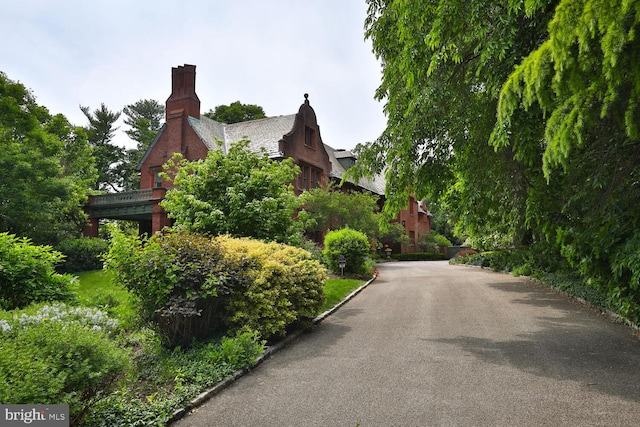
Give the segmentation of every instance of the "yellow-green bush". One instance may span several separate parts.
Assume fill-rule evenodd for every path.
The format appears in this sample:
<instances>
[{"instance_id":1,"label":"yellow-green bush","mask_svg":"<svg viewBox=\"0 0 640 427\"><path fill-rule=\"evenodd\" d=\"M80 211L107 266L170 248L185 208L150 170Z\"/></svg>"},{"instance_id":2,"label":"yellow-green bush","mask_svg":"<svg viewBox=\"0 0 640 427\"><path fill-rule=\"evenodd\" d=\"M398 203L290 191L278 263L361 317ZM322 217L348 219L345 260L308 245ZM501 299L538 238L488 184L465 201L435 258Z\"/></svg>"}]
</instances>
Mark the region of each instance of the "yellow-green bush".
<instances>
[{"instance_id":1,"label":"yellow-green bush","mask_svg":"<svg viewBox=\"0 0 640 427\"><path fill-rule=\"evenodd\" d=\"M285 335L287 326L318 314L324 300L323 287L327 277L325 268L307 251L282 244L227 237L210 238L185 231L180 231L162 235L156 235L143 245L137 237L114 235L112 247L106 260L107 267L115 272L118 280L139 298L142 316L159 330L167 347L191 345L194 339L203 339L229 330L236 331L246 328L256 331L265 339Z\"/></svg>"},{"instance_id":2,"label":"yellow-green bush","mask_svg":"<svg viewBox=\"0 0 640 427\"><path fill-rule=\"evenodd\" d=\"M235 277L234 291L229 296L228 307L232 329L248 328L258 331L263 338L285 335L287 326L298 321L315 316L319 311L324 301L323 288L327 278L326 271L318 261L313 259L308 251L286 245L247 239L235 239L228 237L221 237L217 239L223 248L225 268L229 275Z\"/></svg>"}]
</instances>

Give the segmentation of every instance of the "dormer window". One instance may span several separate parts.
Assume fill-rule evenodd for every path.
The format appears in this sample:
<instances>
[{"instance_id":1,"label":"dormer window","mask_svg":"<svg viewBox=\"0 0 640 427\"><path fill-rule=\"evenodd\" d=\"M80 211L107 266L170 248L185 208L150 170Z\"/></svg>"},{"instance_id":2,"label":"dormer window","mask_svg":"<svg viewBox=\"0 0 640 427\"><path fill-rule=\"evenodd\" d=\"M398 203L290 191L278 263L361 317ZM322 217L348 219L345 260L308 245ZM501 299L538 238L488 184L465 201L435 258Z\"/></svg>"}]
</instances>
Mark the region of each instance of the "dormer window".
<instances>
[{"instance_id":1,"label":"dormer window","mask_svg":"<svg viewBox=\"0 0 640 427\"><path fill-rule=\"evenodd\" d=\"M315 130L311 128L307 127L305 127L305 146L309 147L310 148L315 149L316 145L316 141Z\"/></svg>"},{"instance_id":2,"label":"dormer window","mask_svg":"<svg viewBox=\"0 0 640 427\"><path fill-rule=\"evenodd\" d=\"M355 165L356 161L356 157L352 152L343 149L339 149L334 152L335 157L338 161L344 168L344 169L348 169Z\"/></svg>"}]
</instances>

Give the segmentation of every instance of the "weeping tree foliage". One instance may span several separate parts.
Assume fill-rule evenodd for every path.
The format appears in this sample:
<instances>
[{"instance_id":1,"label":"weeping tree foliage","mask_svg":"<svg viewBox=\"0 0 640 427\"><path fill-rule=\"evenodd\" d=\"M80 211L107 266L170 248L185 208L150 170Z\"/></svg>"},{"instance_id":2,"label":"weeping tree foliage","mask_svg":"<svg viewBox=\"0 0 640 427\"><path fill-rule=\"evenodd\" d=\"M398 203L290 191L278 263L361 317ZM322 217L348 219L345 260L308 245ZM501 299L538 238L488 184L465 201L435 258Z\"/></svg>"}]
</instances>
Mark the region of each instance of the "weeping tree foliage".
<instances>
[{"instance_id":1,"label":"weeping tree foliage","mask_svg":"<svg viewBox=\"0 0 640 427\"><path fill-rule=\"evenodd\" d=\"M558 6L549 27L548 39L528 55L509 77L502 89L492 144L497 148L513 146L513 136L519 132L517 116L529 117L531 110L541 110L544 116L544 128L539 136L543 147L542 168L549 186L557 189L561 204L556 211L554 226L548 225L545 231L549 239L554 238L567 259L590 277L603 284L622 297L637 297L640 278L640 114L638 107L640 100L640 42L637 37L640 26L640 2L617 0L563 0Z\"/></svg>"},{"instance_id":2,"label":"weeping tree foliage","mask_svg":"<svg viewBox=\"0 0 640 427\"><path fill-rule=\"evenodd\" d=\"M520 0L471 2L459 0L413 2L407 0L369 0L365 31L382 66L383 80L375 96L384 102L389 124L379 139L356 149L361 165L349 171L355 177L387 171L387 212L397 210L410 192L445 204L461 233L469 235L481 246L544 244L563 255L592 282L609 288L614 296L640 300L640 140L638 101L640 94L640 42L637 35L640 16L640 2L627 0Z\"/></svg>"},{"instance_id":3,"label":"weeping tree foliage","mask_svg":"<svg viewBox=\"0 0 640 427\"><path fill-rule=\"evenodd\" d=\"M387 188L385 212L391 216L404 205L410 192L416 193L417 197L445 201L462 234L491 241L520 244L531 239L532 232L526 221L526 198L530 188L542 179L537 158L518 158L508 146L497 153L488 143L493 128L500 89L515 65L545 40L547 22L552 18L552 5L532 9L530 15L499 0L476 2L457 0L426 2L412 2L404 0L370 0L365 27L367 37L371 39L374 52L382 63L383 77L376 94L377 98L384 101L388 125L381 137L374 142L355 148L361 165L348 171L355 177L386 173Z\"/></svg>"}]
</instances>

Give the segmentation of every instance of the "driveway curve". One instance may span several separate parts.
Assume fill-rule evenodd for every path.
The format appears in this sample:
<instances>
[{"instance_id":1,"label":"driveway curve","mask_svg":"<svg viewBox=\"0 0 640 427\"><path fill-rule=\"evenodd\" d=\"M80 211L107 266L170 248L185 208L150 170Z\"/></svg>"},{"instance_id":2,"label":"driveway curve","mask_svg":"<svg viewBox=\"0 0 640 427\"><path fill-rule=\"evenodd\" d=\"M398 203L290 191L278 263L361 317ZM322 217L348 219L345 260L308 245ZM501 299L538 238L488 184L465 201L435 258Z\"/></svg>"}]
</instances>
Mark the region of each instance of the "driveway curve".
<instances>
[{"instance_id":1,"label":"driveway curve","mask_svg":"<svg viewBox=\"0 0 640 427\"><path fill-rule=\"evenodd\" d=\"M305 334L219 394L174 424L178 426L346 426L629 426L640 425L640 341L628 327L612 322L598 313L525 279L465 266L453 266L445 262L398 262L379 265L380 276L362 292L315 328L311 333Z\"/></svg>"}]
</instances>

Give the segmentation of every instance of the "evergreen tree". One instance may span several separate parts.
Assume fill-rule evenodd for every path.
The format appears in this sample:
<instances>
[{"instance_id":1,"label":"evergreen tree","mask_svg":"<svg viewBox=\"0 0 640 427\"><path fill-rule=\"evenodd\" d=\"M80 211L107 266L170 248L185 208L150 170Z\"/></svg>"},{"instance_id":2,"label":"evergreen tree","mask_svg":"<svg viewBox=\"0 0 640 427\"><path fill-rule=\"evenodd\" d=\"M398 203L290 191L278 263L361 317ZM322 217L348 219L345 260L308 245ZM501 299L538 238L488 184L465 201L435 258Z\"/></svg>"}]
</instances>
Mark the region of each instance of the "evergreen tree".
<instances>
[{"instance_id":1,"label":"evergreen tree","mask_svg":"<svg viewBox=\"0 0 640 427\"><path fill-rule=\"evenodd\" d=\"M161 126L162 120L164 116L164 106L154 100L142 99L133 104L124 107L123 112L125 116L124 123L130 127L125 131L127 135L136 142L136 148L130 149L126 151L126 173L123 186L125 190L135 190L139 188L140 181L136 169L137 166L155 138Z\"/></svg>"},{"instance_id":2,"label":"evergreen tree","mask_svg":"<svg viewBox=\"0 0 640 427\"><path fill-rule=\"evenodd\" d=\"M86 128L85 127L89 142L93 148L93 153L95 158L99 176L95 189L102 191L120 192L123 188L126 169L124 164L125 158L125 150L111 142L117 128L113 126L119 118L121 113L110 111L103 102L100 108L91 112L89 106L80 106L81 110L90 123Z\"/></svg>"}]
</instances>

